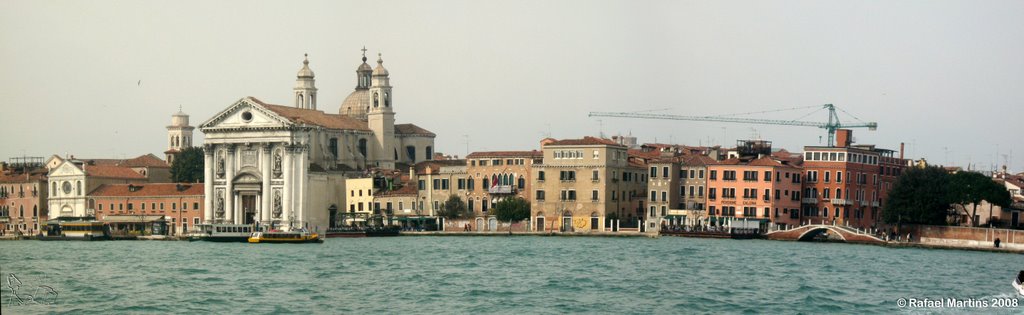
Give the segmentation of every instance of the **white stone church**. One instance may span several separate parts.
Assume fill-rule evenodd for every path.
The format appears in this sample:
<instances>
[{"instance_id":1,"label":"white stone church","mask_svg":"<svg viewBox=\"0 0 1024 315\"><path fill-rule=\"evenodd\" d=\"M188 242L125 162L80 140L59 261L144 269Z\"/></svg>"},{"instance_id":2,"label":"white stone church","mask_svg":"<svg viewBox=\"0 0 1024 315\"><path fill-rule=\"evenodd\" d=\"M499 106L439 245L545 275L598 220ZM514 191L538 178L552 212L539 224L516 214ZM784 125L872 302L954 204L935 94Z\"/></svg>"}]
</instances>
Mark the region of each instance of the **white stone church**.
<instances>
[{"instance_id":1,"label":"white stone church","mask_svg":"<svg viewBox=\"0 0 1024 315\"><path fill-rule=\"evenodd\" d=\"M357 82L355 90L343 101L338 114L329 114L317 109L317 90L307 57L298 73L292 106L273 105L252 97L243 97L199 126L205 137L205 223L255 224L285 229L304 228L323 230L328 228L345 205L344 185L346 176L371 168L396 169L432 158L435 134L412 124L395 124L394 100L388 73L380 56L374 69L366 64L365 48L362 62L356 70Z\"/></svg>"}]
</instances>

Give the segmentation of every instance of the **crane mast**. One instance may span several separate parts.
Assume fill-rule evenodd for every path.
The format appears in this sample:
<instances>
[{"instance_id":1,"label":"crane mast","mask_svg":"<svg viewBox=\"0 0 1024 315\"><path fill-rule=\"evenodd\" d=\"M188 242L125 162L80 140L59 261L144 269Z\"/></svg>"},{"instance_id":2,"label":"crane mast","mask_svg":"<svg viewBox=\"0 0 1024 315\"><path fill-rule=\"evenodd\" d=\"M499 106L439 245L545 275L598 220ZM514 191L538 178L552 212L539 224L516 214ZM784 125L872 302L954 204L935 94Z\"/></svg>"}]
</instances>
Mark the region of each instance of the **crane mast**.
<instances>
[{"instance_id":1,"label":"crane mast","mask_svg":"<svg viewBox=\"0 0 1024 315\"><path fill-rule=\"evenodd\" d=\"M828 133L828 146L834 146L835 134L838 129L847 128L869 128L869 130L877 130L877 122L869 122L851 123L847 124L841 123L839 117L836 112L836 107L832 104L826 104L820 107L828 111L828 122L818 122L794 120L770 119L745 118L722 116L694 116L629 112L590 112L589 117L611 117L668 120L705 121L739 123L815 127L825 129Z\"/></svg>"}]
</instances>

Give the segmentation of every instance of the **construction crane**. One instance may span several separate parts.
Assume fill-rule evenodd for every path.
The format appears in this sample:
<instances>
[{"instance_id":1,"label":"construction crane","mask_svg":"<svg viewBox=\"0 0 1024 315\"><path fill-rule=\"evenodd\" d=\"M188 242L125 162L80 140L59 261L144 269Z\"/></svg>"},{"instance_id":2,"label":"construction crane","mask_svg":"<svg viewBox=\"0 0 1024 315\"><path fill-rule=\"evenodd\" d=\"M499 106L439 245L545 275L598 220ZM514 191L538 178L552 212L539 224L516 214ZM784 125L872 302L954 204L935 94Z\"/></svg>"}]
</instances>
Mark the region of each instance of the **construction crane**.
<instances>
[{"instance_id":1,"label":"construction crane","mask_svg":"<svg viewBox=\"0 0 1024 315\"><path fill-rule=\"evenodd\" d=\"M691 116L634 112L590 112L589 117L611 117L670 120L707 121L740 123L815 127L819 128L826 129L828 133L828 146L834 146L834 142L836 130L844 128L868 128L872 131L877 129L877 122L861 122L845 124L840 122L839 117L836 112L837 108L832 104L826 104L822 106L803 107L784 109L714 116ZM733 116L765 113L799 109L805 109L812 108L827 109L829 117L827 122L820 122L802 121L798 120L810 115L806 115L795 120L765 119L730 117L728 116ZM839 110L859 121L859 119L840 109Z\"/></svg>"}]
</instances>

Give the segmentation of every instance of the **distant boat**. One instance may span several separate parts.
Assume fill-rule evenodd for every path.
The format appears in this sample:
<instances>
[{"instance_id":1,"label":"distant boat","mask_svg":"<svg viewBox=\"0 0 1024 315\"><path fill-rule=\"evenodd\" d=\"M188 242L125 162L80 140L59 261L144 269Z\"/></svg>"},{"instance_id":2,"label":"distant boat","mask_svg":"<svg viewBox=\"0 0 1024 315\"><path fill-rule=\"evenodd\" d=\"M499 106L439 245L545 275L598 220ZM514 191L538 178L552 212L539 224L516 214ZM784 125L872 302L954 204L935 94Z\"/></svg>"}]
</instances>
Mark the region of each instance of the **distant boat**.
<instances>
[{"instance_id":1,"label":"distant boat","mask_svg":"<svg viewBox=\"0 0 1024 315\"><path fill-rule=\"evenodd\" d=\"M388 227L379 227L357 228L352 227L334 228L328 229L324 236L328 238L347 238L370 237L399 236L400 232L400 228L396 226L392 226Z\"/></svg>"},{"instance_id":2,"label":"distant boat","mask_svg":"<svg viewBox=\"0 0 1024 315\"><path fill-rule=\"evenodd\" d=\"M248 243L322 243L323 241L317 233L311 233L303 228L302 230L286 232L278 231L254 232L248 239Z\"/></svg>"},{"instance_id":3,"label":"distant boat","mask_svg":"<svg viewBox=\"0 0 1024 315\"><path fill-rule=\"evenodd\" d=\"M255 230L252 225L236 224L205 224L203 225L199 225L200 232L198 238L200 240L215 242L247 242L250 236Z\"/></svg>"},{"instance_id":4,"label":"distant boat","mask_svg":"<svg viewBox=\"0 0 1024 315\"><path fill-rule=\"evenodd\" d=\"M1021 270L1018 274L1013 283L1013 286L1017 291L1020 295L1024 296L1024 283L1024 270Z\"/></svg>"}]
</instances>

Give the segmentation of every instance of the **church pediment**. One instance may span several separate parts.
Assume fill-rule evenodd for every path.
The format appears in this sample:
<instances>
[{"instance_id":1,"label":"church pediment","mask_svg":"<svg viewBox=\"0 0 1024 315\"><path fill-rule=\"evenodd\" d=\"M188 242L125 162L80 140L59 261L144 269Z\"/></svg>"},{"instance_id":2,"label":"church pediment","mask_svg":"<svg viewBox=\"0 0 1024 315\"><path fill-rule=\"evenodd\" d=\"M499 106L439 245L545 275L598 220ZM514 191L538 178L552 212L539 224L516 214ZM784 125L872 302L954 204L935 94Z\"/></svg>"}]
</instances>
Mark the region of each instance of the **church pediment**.
<instances>
[{"instance_id":1,"label":"church pediment","mask_svg":"<svg viewBox=\"0 0 1024 315\"><path fill-rule=\"evenodd\" d=\"M72 161L65 161L57 167L51 170L48 176L52 177L55 176L67 176L84 175L83 171L77 167L73 165Z\"/></svg>"},{"instance_id":2,"label":"church pediment","mask_svg":"<svg viewBox=\"0 0 1024 315\"><path fill-rule=\"evenodd\" d=\"M257 101L250 97L246 97L237 101L226 109L213 116L212 118L201 124L199 128L204 131L210 129L258 129L283 128L293 124L288 119L280 116L263 106Z\"/></svg>"}]
</instances>

